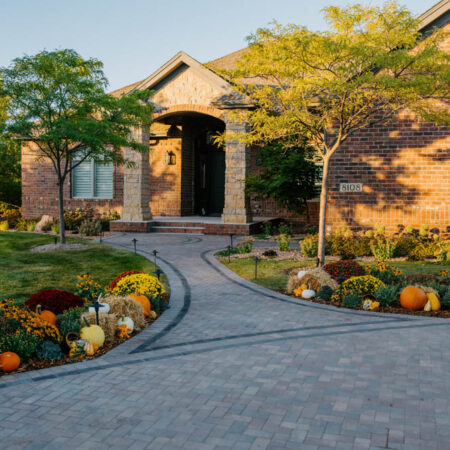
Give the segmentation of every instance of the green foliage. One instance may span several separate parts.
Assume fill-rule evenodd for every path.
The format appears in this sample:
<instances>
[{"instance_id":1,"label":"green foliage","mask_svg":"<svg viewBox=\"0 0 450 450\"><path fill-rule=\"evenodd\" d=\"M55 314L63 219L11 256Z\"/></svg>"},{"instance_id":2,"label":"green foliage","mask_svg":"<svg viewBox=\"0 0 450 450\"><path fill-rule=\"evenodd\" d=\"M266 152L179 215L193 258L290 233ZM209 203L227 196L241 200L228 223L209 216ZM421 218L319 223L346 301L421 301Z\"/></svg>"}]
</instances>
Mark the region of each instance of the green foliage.
<instances>
[{"instance_id":1,"label":"green foliage","mask_svg":"<svg viewBox=\"0 0 450 450\"><path fill-rule=\"evenodd\" d=\"M383 236L378 236L371 242L370 247L373 255L377 261L385 261L393 258L396 246L396 243L394 239Z\"/></svg>"},{"instance_id":2,"label":"green foliage","mask_svg":"<svg viewBox=\"0 0 450 450\"><path fill-rule=\"evenodd\" d=\"M9 334L3 335L0 339L0 348L1 352L9 351L18 354L22 362L26 362L35 352L36 348L40 341L39 338L31 334L28 334L26 331L22 330L17 332L17 334Z\"/></svg>"},{"instance_id":3,"label":"green foliage","mask_svg":"<svg viewBox=\"0 0 450 450\"><path fill-rule=\"evenodd\" d=\"M394 257L406 257L410 255L419 242L415 236L411 235L402 235L397 238L396 243L397 244L394 253Z\"/></svg>"},{"instance_id":4,"label":"green foliage","mask_svg":"<svg viewBox=\"0 0 450 450\"><path fill-rule=\"evenodd\" d=\"M36 348L36 356L41 360L45 360L54 361L62 359L62 354L61 349L59 345L51 341L46 340L39 344Z\"/></svg>"},{"instance_id":5,"label":"green foliage","mask_svg":"<svg viewBox=\"0 0 450 450\"><path fill-rule=\"evenodd\" d=\"M9 229L9 225L7 220L0 222L0 231L7 231Z\"/></svg>"},{"instance_id":6,"label":"green foliage","mask_svg":"<svg viewBox=\"0 0 450 450\"><path fill-rule=\"evenodd\" d=\"M156 312L158 314L164 313L163 312L170 307L169 303L166 300L159 296L148 296L149 300L151 304L151 310Z\"/></svg>"},{"instance_id":7,"label":"green foliage","mask_svg":"<svg viewBox=\"0 0 450 450\"><path fill-rule=\"evenodd\" d=\"M282 221L279 225L278 230L280 235L281 234L285 234L289 236L292 236L293 232L293 227L290 223Z\"/></svg>"},{"instance_id":8,"label":"green foliage","mask_svg":"<svg viewBox=\"0 0 450 450\"><path fill-rule=\"evenodd\" d=\"M450 287L442 298L441 296L441 301L440 299L442 309L449 310L450 310Z\"/></svg>"},{"instance_id":9,"label":"green foliage","mask_svg":"<svg viewBox=\"0 0 450 450\"><path fill-rule=\"evenodd\" d=\"M281 234L275 238L278 248L279 251L287 251L289 248L290 243L291 239L291 236L287 234Z\"/></svg>"},{"instance_id":10,"label":"green foliage","mask_svg":"<svg viewBox=\"0 0 450 450\"><path fill-rule=\"evenodd\" d=\"M119 220L120 219L120 215L117 211L113 210L109 210L108 213L103 214L100 219L101 225L103 231L109 231L110 229L110 222L115 220Z\"/></svg>"},{"instance_id":11,"label":"green foliage","mask_svg":"<svg viewBox=\"0 0 450 450\"><path fill-rule=\"evenodd\" d=\"M417 245L412 249L408 256L408 259L415 261L426 259L430 259L435 258L439 251L439 244L435 241L425 239L427 240L418 241Z\"/></svg>"},{"instance_id":12,"label":"green foliage","mask_svg":"<svg viewBox=\"0 0 450 450\"><path fill-rule=\"evenodd\" d=\"M250 174L246 181L247 191L250 195L254 194L256 199L262 200L270 198L276 201L281 208L286 208L297 213L306 213L309 223L309 211L307 201L317 195L317 189L316 182L319 178L319 167L311 160L314 153L313 149L304 145L292 147L282 141L278 140L260 148L258 158L261 163L261 171L256 174ZM280 234L292 234L283 230L279 229ZM289 147L289 151L285 150Z\"/></svg>"},{"instance_id":13,"label":"green foliage","mask_svg":"<svg viewBox=\"0 0 450 450\"><path fill-rule=\"evenodd\" d=\"M269 237L271 236L273 232L272 225L270 222L264 222L263 227L263 233L265 237Z\"/></svg>"},{"instance_id":14,"label":"green foliage","mask_svg":"<svg viewBox=\"0 0 450 450\"><path fill-rule=\"evenodd\" d=\"M81 315L83 312L83 308L74 308L76 309L71 309L57 316L58 320L57 324L61 334L63 337L67 335L67 333L72 332L79 334L81 330L81 326L80 319Z\"/></svg>"},{"instance_id":15,"label":"green foliage","mask_svg":"<svg viewBox=\"0 0 450 450\"><path fill-rule=\"evenodd\" d=\"M55 234L58 234L60 230L60 228L59 223L53 223L51 226L51 232Z\"/></svg>"},{"instance_id":16,"label":"green foliage","mask_svg":"<svg viewBox=\"0 0 450 450\"><path fill-rule=\"evenodd\" d=\"M1 69L0 98L8 98L5 108L8 119L3 130L10 136L28 140L39 148L38 158L50 160L54 166L59 186L62 186L72 170L84 160L89 159L120 164L131 164L124 157L123 148L127 147L140 152L148 151L148 143L141 142L131 131L135 128L149 128L153 107L148 101L150 94L149 90L137 91L121 96L113 96L106 93L107 81L102 69L102 63L95 59L84 60L75 50L65 49L52 51L43 51L34 55L15 59L9 67ZM59 205L62 216L63 198L63 191L59 188ZM61 223L61 239L64 243L64 223ZM60 217L61 222L65 219Z\"/></svg>"},{"instance_id":17,"label":"green foliage","mask_svg":"<svg viewBox=\"0 0 450 450\"><path fill-rule=\"evenodd\" d=\"M226 249L222 250L217 253L217 256L222 257L226 257L230 254L231 255L236 254L240 253L239 252L238 248L234 247L235 248Z\"/></svg>"},{"instance_id":18,"label":"green foliage","mask_svg":"<svg viewBox=\"0 0 450 450\"><path fill-rule=\"evenodd\" d=\"M236 249L238 253L243 254L250 253L252 250L253 244L252 240L247 240L240 242L236 245Z\"/></svg>"},{"instance_id":19,"label":"green foliage","mask_svg":"<svg viewBox=\"0 0 450 450\"><path fill-rule=\"evenodd\" d=\"M318 246L318 236L315 234L310 234L305 236L303 240L299 242L300 248L302 252L305 257L312 257L317 256Z\"/></svg>"},{"instance_id":20,"label":"green foliage","mask_svg":"<svg viewBox=\"0 0 450 450\"><path fill-rule=\"evenodd\" d=\"M93 218L95 214L93 208L87 207L89 208L84 208L68 209L64 211L64 218L66 229L73 231L78 231L81 224L84 220L88 220Z\"/></svg>"},{"instance_id":21,"label":"green foliage","mask_svg":"<svg viewBox=\"0 0 450 450\"><path fill-rule=\"evenodd\" d=\"M450 242L441 242L443 241L437 243L437 257L438 261L448 263L450 263Z\"/></svg>"},{"instance_id":22,"label":"green foliage","mask_svg":"<svg viewBox=\"0 0 450 450\"><path fill-rule=\"evenodd\" d=\"M324 285L317 294L317 298L321 300L328 301L330 301L333 294L333 292L332 287Z\"/></svg>"},{"instance_id":23,"label":"green foliage","mask_svg":"<svg viewBox=\"0 0 450 450\"><path fill-rule=\"evenodd\" d=\"M388 286L383 286L377 289L374 294L377 300L380 304L380 306L384 307L388 306L390 307L396 305L399 301L399 297L402 287L395 285L386 285Z\"/></svg>"},{"instance_id":24,"label":"green foliage","mask_svg":"<svg viewBox=\"0 0 450 450\"><path fill-rule=\"evenodd\" d=\"M355 293L352 293L345 296L342 302L342 306L350 308L359 308L361 305L361 300L359 296Z\"/></svg>"},{"instance_id":25,"label":"green foliage","mask_svg":"<svg viewBox=\"0 0 450 450\"><path fill-rule=\"evenodd\" d=\"M80 234L86 236L99 236L102 230L102 226L100 220L89 220L89 219L83 221L80 226L79 229Z\"/></svg>"}]
</instances>

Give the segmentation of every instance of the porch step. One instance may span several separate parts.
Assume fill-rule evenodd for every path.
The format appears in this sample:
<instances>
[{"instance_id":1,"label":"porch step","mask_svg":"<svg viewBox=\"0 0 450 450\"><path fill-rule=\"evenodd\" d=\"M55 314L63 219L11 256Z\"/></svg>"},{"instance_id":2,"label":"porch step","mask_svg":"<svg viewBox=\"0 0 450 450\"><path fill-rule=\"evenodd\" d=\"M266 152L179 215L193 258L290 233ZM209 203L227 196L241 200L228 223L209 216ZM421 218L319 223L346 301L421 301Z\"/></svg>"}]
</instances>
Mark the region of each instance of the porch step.
<instances>
[{"instance_id":1,"label":"porch step","mask_svg":"<svg viewBox=\"0 0 450 450\"><path fill-rule=\"evenodd\" d=\"M154 225L151 230L152 232L161 233L175 233L196 234L203 234L204 230L204 227L194 226L171 226L161 225L157 224L159 225Z\"/></svg>"}]
</instances>

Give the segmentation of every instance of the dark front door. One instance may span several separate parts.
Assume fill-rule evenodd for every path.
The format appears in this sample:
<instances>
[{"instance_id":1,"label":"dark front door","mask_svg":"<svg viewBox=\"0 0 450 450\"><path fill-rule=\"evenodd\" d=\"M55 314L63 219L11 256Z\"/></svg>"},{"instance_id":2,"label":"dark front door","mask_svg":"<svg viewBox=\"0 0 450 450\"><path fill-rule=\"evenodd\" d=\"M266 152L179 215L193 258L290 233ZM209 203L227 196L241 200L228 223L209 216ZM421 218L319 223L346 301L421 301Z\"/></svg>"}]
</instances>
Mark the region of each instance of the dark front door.
<instances>
[{"instance_id":1,"label":"dark front door","mask_svg":"<svg viewBox=\"0 0 450 450\"><path fill-rule=\"evenodd\" d=\"M198 214L217 216L221 216L224 205L225 183L225 152L214 145L205 145L204 140L199 140L201 144L197 148L197 166L196 189L196 209Z\"/></svg>"}]
</instances>

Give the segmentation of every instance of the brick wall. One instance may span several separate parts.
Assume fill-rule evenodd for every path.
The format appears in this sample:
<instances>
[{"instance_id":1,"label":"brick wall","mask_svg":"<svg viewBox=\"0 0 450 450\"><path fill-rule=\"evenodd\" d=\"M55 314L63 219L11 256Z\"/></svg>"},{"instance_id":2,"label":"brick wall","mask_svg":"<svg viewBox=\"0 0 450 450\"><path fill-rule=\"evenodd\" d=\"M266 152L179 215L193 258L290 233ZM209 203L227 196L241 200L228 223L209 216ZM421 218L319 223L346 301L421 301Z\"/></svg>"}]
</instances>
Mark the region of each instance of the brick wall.
<instances>
[{"instance_id":1,"label":"brick wall","mask_svg":"<svg viewBox=\"0 0 450 450\"><path fill-rule=\"evenodd\" d=\"M22 145L22 210L24 217L38 217L47 214L57 217L58 213L58 190L56 182L56 176L51 162L47 159L36 161L37 152L34 147L26 145ZM114 190L113 199L75 199L71 198L70 176L66 181L64 186L65 208L73 209L79 207L83 208L87 207L91 207L100 212L105 212L109 210L114 209L120 213L122 209L123 197L123 171L121 167L114 167Z\"/></svg>"},{"instance_id":2,"label":"brick wall","mask_svg":"<svg viewBox=\"0 0 450 450\"><path fill-rule=\"evenodd\" d=\"M348 225L355 229L372 227L376 222L385 225L388 231L396 231L399 225L406 225L418 226L423 223L445 230L450 224L450 129L446 127L437 127L430 123L419 123L412 115L405 112L395 122L388 126L371 128L360 132L346 141L339 152L335 154L331 163L329 206L327 217L328 230L344 225ZM339 184L347 182L363 183L363 193L339 193Z\"/></svg>"}]
</instances>

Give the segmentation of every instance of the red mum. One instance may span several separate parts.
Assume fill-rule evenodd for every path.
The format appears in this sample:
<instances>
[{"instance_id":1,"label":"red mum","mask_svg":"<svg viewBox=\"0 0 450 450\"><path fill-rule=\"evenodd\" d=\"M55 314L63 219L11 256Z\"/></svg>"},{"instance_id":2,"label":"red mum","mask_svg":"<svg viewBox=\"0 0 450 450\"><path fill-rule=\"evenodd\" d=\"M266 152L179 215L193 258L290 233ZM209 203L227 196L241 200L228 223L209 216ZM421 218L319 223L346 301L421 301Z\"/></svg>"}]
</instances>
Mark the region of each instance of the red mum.
<instances>
[{"instance_id":1,"label":"red mum","mask_svg":"<svg viewBox=\"0 0 450 450\"><path fill-rule=\"evenodd\" d=\"M323 267L325 271L329 273L333 278L339 282L342 282L354 276L361 276L366 274L364 267L354 261L350 260L341 260L336 262L327 264Z\"/></svg>"},{"instance_id":2,"label":"red mum","mask_svg":"<svg viewBox=\"0 0 450 450\"><path fill-rule=\"evenodd\" d=\"M60 314L67 310L83 306L84 304L82 299L78 296L72 293L66 291L53 289L46 290L43 290L34 294L25 302L25 306L29 308L32 312L36 310L37 305L41 305L43 310L49 310L56 314Z\"/></svg>"}]
</instances>

